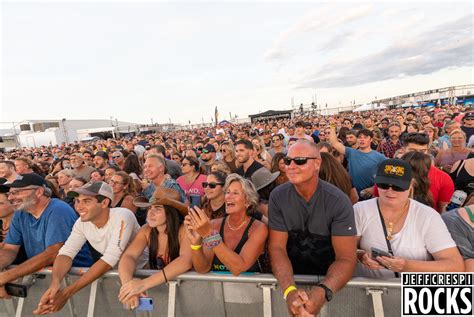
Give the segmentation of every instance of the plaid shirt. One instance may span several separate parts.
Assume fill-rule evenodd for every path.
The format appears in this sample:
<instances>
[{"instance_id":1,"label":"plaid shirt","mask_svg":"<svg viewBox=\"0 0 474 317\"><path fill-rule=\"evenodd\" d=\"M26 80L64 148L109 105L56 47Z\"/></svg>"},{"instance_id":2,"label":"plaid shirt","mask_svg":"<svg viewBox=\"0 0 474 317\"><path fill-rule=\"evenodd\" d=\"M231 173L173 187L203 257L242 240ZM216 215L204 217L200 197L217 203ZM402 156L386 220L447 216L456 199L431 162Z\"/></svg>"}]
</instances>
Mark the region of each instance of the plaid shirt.
<instances>
[{"instance_id":1,"label":"plaid shirt","mask_svg":"<svg viewBox=\"0 0 474 317\"><path fill-rule=\"evenodd\" d=\"M393 158L394 156L396 151L402 147L402 143L400 139L394 144L389 138L385 138L385 142L379 144L377 150L388 158Z\"/></svg>"}]
</instances>

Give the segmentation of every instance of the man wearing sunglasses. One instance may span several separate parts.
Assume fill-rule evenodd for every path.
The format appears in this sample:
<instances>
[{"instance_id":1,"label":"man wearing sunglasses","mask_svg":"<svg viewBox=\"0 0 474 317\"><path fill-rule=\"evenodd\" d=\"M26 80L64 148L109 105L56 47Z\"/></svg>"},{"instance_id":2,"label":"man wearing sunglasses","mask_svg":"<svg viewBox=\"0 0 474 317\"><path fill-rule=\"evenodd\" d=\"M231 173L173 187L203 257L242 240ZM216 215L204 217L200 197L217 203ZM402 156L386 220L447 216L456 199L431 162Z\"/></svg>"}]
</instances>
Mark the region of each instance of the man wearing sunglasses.
<instances>
[{"instance_id":1,"label":"man wearing sunglasses","mask_svg":"<svg viewBox=\"0 0 474 317\"><path fill-rule=\"evenodd\" d=\"M95 169L91 166L89 166L84 163L84 159L82 154L77 152L78 153L75 153L71 154L70 159L71 166L73 167L73 171L75 176L84 178L86 181L90 181L90 175Z\"/></svg>"},{"instance_id":2,"label":"man wearing sunglasses","mask_svg":"<svg viewBox=\"0 0 474 317\"><path fill-rule=\"evenodd\" d=\"M208 143L202 150L201 156L200 156L199 160L201 164L205 171L205 174L209 174L211 170L211 166L216 162L216 150L214 146L212 144Z\"/></svg>"},{"instance_id":3,"label":"man wearing sunglasses","mask_svg":"<svg viewBox=\"0 0 474 317\"><path fill-rule=\"evenodd\" d=\"M273 272L281 287L291 315L317 314L326 301L331 301L334 292L340 289L351 279L356 263L356 231L354 215L351 202L346 194L334 186L318 178L321 161L319 150L315 144L306 140L298 140L289 150L284 162L286 166L286 172L289 182L279 186L271 192L269 203L269 249ZM295 285L293 274L325 275L324 281L310 291L298 290Z\"/></svg>"},{"instance_id":4,"label":"man wearing sunglasses","mask_svg":"<svg viewBox=\"0 0 474 317\"><path fill-rule=\"evenodd\" d=\"M21 277L32 273L52 264L60 249L69 236L77 216L72 208L63 201L51 197L51 190L47 188L45 180L39 175L33 173L20 175L13 183L0 186L8 189L8 198L16 210L12 219L4 245L0 252L0 269L4 269L12 263L19 253L21 246L25 251L27 260L15 267L0 273L0 299L5 297L4 285ZM89 249L86 247L79 250L77 255L74 259L74 266L85 267L92 265Z\"/></svg>"},{"instance_id":5,"label":"man wearing sunglasses","mask_svg":"<svg viewBox=\"0 0 474 317\"><path fill-rule=\"evenodd\" d=\"M284 153L285 155L287 154L287 150L285 146L284 145L284 136L281 134L276 134L271 137L272 146L270 150L268 151L269 153L272 157L277 153Z\"/></svg>"}]
</instances>

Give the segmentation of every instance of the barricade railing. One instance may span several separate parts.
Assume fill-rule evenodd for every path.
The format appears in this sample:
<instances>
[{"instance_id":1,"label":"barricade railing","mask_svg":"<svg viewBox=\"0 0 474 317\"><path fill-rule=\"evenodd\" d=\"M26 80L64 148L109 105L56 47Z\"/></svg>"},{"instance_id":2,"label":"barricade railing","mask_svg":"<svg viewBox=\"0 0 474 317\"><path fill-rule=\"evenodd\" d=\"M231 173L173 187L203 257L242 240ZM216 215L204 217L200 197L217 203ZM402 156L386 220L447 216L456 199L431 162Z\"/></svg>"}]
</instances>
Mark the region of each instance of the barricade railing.
<instances>
[{"instance_id":1,"label":"barricade railing","mask_svg":"<svg viewBox=\"0 0 474 317\"><path fill-rule=\"evenodd\" d=\"M74 296L57 316L83 317L104 316L202 316L288 316L286 304L282 297L282 292L275 277L270 274L249 273L236 276L229 274L215 273L201 274L190 272L180 275L165 285L161 285L148 291L148 295L154 299L155 308L152 313L134 312L123 309L117 298L120 287L117 271L110 271ZM319 316L400 316L400 280L395 278L383 280L363 278L353 278L344 288L337 293L332 301L324 306ZM49 285L50 279L38 278L51 275L51 268L45 268L34 275L23 279L35 280L26 299L4 300L4 307L0 307L0 316L31 316L40 298ZM309 289L323 279L323 276L295 275L295 281L298 288ZM73 268L63 282L64 287L86 272L88 268ZM137 270L134 275L140 279L158 273L154 270Z\"/></svg>"}]
</instances>

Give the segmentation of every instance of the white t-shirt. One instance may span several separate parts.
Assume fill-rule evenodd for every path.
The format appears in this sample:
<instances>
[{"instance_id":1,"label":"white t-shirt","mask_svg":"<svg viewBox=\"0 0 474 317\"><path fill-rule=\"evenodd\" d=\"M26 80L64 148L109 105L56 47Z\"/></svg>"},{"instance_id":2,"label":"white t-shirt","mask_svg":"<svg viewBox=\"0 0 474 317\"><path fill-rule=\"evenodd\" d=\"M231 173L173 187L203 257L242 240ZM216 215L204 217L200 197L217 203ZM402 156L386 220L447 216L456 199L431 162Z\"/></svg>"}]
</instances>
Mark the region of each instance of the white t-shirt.
<instances>
[{"instance_id":1,"label":"white t-shirt","mask_svg":"<svg viewBox=\"0 0 474 317\"><path fill-rule=\"evenodd\" d=\"M410 199L410 205L407 216L401 230L397 233L393 235L390 241L394 255L413 260L432 260L431 254L448 248L457 247L446 226L438 212L431 208L414 200ZM360 242L360 248L370 253L372 247L388 252L386 241L376 202L377 198L360 202L354 205L355 218L357 231L357 235L361 237ZM390 278L394 277L394 272L386 269L376 270L369 270L358 261L355 276L361 276L379 278Z\"/></svg>"},{"instance_id":2,"label":"white t-shirt","mask_svg":"<svg viewBox=\"0 0 474 317\"><path fill-rule=\"evenodd\" d=\"M103 255L101 259L112 267L116 266L122 254L137 234L140 228L135 216L129 209L123 208L110 208L108 223L101 228L96 227L92 222L84 222L79 218L75 223L68 239L60 250L58 254L74 258L87 240L93 248ZM144 253L137 262L137 268L141 268L147 263L148 255L147 248Z\"/></svg>"}]
</instances>

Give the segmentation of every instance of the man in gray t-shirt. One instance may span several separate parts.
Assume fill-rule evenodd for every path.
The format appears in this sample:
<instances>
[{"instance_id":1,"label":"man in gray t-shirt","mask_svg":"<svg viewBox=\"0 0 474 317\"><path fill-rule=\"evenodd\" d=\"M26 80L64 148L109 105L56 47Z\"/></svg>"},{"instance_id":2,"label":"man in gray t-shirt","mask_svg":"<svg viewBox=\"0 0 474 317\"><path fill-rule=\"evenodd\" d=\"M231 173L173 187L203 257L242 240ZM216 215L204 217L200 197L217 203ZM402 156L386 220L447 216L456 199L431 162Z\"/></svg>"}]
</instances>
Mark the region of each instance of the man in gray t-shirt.
<instances>
[{"instance_id":1,"label":"man in gray t-shirt","mask_svg":"<svg viewBox=\"0 0 474 317\"><path fill-rule=\"evenodd\" d=\"M353 208L349 199L344 193L334 186L319 179L318 175L321 162L319 151L315 144L306 140L298 140L289 150L285 160L287 176L290 182L282 185L273 190L270 196L269 205L269 226L270 230L269 247L273 272L283 290L290 314L299 315L308 312L316 315L325 302L332 299L332 294L343 287L351 279L356 263L357 238ZM310 274L325 275L324 280L309 292L297 289L294 283L293 274Z\"/></svg>"}]
</instances>

